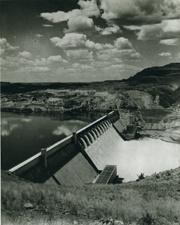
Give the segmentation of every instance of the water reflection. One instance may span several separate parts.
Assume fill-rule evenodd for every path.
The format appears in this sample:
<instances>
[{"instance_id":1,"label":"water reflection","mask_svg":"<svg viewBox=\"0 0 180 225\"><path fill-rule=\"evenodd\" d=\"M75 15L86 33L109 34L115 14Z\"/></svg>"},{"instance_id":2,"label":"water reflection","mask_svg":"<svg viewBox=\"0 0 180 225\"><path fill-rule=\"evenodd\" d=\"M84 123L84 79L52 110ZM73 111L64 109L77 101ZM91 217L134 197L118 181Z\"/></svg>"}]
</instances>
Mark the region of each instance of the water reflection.
<instances>
[{"instance_id":1,"label":"water reflection","mask_svg":"<svg viewBox=\"0 0 180 225\"><path fill-rule=\"evenodd\" d=\"M79 129L79 127L83 127L87 125L88 123L83 121L75 120L71 120L69 121L62 121L61 125L56 128L52 133L55 135L60 135L65 134L67 136L71 134Z\"/></svg>"},{"instance_id":2,"label":"water reflection","mask_svg":"<svg viewBox=\"0 0 180 225\"><path fill-rule=\"evenodd\" d=\"M100 117L101 116L97 114L93 115L75 115L71 113L64 114L60 113L46 114L19 114L3 112L1 114L1 163L2 169L8 169L16 165L39 152L40 152L41 148L45 148L51 145L64 138L68 135L77 130L80 129Z\"/></svg>"},{"instance_id":3,"label":"water reflection","mask_svg":"<svg viewBox=\"0 0 180 225\"><path fill-rule=\"evenodd\" d=\"M6 120L2 120L1 123L1 136L9 136L13 130L21 127L21 125L16 123L14 122L16 121L10 120L12 121Z\"/></svg>"}]
</instances>

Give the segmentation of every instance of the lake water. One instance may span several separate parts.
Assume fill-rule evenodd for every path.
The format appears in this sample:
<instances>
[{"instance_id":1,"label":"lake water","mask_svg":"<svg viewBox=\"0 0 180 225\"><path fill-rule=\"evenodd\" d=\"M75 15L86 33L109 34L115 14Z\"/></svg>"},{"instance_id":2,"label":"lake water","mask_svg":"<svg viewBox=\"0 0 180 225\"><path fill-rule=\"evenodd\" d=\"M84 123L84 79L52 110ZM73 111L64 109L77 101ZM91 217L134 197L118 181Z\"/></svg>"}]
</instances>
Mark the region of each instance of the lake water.
<instances>
[{"instance_id":1,"label":"lake water","mask_svg":"<svg viewBox=\"0 0 180 225\"><path fill-rule=\"evenodd\" d=\"M1 160L1 168L5 170L11 168L32 156L39 152L40 152L41 148L45 148L53 144L69 135L73 132L76 131L90 123L99 118L103 114L76 115L68 113L64 114L60 113L44 114L19 114L3 112L1 114Z\"/></svg>"},{"instance_id":2,"label":"lake water","mask_svg":"<svg viewBox=\"0 0 180 225\"><path fill-rule=\"evenodd\" d=\"M41 148L47 147L67 136L73 132L83 127L102 116L101 114L87 115L56 114L46 115L34 115L32 114L28 115L8 113L1 113L2 118L1 123L1 144L2 148L1 153L1 161L2 169L9 169L40 151ZM141 139L140 140L124 141L113 134L111 147L114 149L116 153L107 158L107 164L113 164L118 166L118 175L125 178L125 181L133 180L137 179L137 175L142 172L146 175L150 175L155 172L159 172L164 170L176 168L180 166L180 145L147 138ZM108 145L110 140L105 140Z\"/></svg>"}]
</instances>

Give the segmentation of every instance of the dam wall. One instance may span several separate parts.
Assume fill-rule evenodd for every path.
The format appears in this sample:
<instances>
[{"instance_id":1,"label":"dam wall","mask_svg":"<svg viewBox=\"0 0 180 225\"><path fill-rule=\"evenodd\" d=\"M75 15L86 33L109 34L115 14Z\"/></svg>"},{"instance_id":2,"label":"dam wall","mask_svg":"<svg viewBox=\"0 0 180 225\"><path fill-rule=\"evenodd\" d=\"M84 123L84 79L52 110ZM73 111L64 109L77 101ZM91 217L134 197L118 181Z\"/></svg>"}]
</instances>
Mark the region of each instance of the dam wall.
<instances>
[{"instance_id":1,"label":"dam wall","mask_svg":"<svg viewBox=\"0 0 180 225\"><path fill-rule=\"evenodd\" d=\"M112 123L109 128L102 134L100 138L95 141L90 145L85 148L85 151L91 159L95 165L98 169L99 170L103 170L106 165L111 164L113 165L114 160L118 154L119 150L119 143L122 143L123 141L121 137L117 132L113 126Z\"/></svg>"},{"instance_id":2,"label":"dam wall","mask_svg":"<svg viewBox=\"0 0 180 225\"><path fill-rule=\"evenodd\" d=\"M65 185L82 185L88 183L92 183L97 176L104 168L108 163L112 164L110 159L117 150L116 147L114 151L114 144L121 138L112 125L120 118L117 112L113 111L90 124L77 131L60 141L49 147L45 149L41 149L41 152L37 154L16 166L9 170L11 172L21 177L33 182L42 183L55 183Z\"/></svg>"}]
</instances>

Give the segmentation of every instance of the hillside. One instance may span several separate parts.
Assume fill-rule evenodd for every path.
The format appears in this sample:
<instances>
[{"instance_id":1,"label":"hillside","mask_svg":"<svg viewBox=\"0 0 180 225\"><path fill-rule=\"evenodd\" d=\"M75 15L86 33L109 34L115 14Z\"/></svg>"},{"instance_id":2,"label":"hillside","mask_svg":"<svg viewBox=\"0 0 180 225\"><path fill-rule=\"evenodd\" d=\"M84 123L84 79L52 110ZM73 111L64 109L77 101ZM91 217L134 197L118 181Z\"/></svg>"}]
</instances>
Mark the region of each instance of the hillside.
<instances>
[{"instance_id":1,"label":"hillside","mask_svg":"<svg viewBox=\"0 0 180 225\"><path fill-rule=\"evenodd\" d=\"M165 108L173 106L179 107L180 102L180 63L174 63L161 67L154 67L145 69L134 76L126 80L116 81L111 81L88 83L11 83L1 83L2 101L2 110L24 110L35 111L35 105L42 111L57 111L80 110L84 110L88 111L95 110L104 111L116 108L134 109Z\"/></svg>"},{"instance_id":2,"label":"hillside","mask_svg":"<svg viewBox=\"0 0 180 225\"><path fill-rule=\"evenodd\" d=\"M140 219L148 219L155 222L154 224L178 225L180 222L180 168L166 171L146 177L138 182L137 181L116 185L89 185L78 187L53 186L38 184L34 184L20 179L14 175L2 171L2 197L1 201L2 205L2 224L20 224L44 224L49 225L68 224L80 224L84 225L91 224L98 225L106 224L105 221L109 224L124 224L135 225L141 224ZM143 223L147 224L151 223Z\"/></svg>"}]
</instances>

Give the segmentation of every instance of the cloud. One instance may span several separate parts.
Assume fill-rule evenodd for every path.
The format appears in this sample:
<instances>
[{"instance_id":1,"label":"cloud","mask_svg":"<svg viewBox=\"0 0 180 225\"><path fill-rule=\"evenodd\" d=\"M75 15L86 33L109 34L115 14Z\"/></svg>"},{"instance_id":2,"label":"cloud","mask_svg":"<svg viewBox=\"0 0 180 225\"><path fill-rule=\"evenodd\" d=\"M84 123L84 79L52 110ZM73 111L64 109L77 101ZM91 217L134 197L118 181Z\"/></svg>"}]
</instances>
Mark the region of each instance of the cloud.
<instances>
[{"instance_id":1,"label":"cloud","mask_svg":"<svg viewBox=\"0 0 180 225\"><path fill-rule=\"evenodd\" d=\"M106 29L101 29L100 32L102 35L110 35L114 33L115 34L122 33L122 31L119 26L118 26L114 24L113 25L105 28Z\"/></svg>"},{"instance_id":2,"label":"cloud","mask_svg":"<svg viewBox=\"0 0 180 225\"><path fill-rule=\"evenodd\" d=\"M137 52L134 48L130 49L125 49L121 50L121 49L114 48L112 49L106 49L100 50L97 54L97 58L100 60L105 60L107 61L112 60L110 61L119 59L121 61L127 60L132 61L130 60L137 61L142 60L142 58L141 54Z\"/></svg>"},{"instance_id":3,"label":"cloud","mask_svg":"<svg viewBox=\"0 0 180 225\"><path fill-rule=\"evenodd\" d=\"M80 15L81 15L81 10L77 9L75 9L73 10L68 12L60 11L49 13L41 13L40 16L45 19L53 23L57 23L65 21L67 21L71 18L75 18Z\"/></svg>"},{"instance_id":4,"label":"cloud","mask_svg":"<svg viewBox=\"0 0 180 225\"><path fill-rule=\"evenodd\" d=\"M79 15L81 16L78 16L74 18L69 19L68 23L67 24L69 29L64 29L65 34L66 33L71 32L79 32L92 31L96 29L94 25L94 23L92 19L84 15Z\"/></svg>"},{"instance_id":5,"label":"cloud","mask_svg":"<svg viewBox=\"0 0 180 225\"><path fill-rule=\"evenodd\" d=\"M25 68L21 68L20 67L19 72L27 72L30 73L28 72L32 73L30 72L38 73L43 72L47 72L51 71L51 69L47 67L23 67Z\"/></svg>"},{"instance_id":6,"label":"cloud","mask_svg":"<svg viewBox=\"0 0 180 225\"><path fill-rule=\"evenodd\" d=\"M172 54L169 52L163 52L159 54L159 56L166 57L170 57Z\"/></svg>"},{"instance_id":7,"label":"cloud","mask_svg":"<svg viewBox=\"0 0 180 225\"><path fill-rule=\"evenodd\" d=\"M78 49L74 50L70 49L72 50L67 50L66 52L67 58L73 60L88 61L92 61L93 59L93 53L92 51L88 51L88 49Z\"/></svg>"},{"instance_id":8,"label":"cloud","mask_svg":"<svg viewBox=\"0 0 180 225\"><path fill-rule=\"evenodd\" d=\"M132 45L129 41L129 40L123 37L121 37L117 39L114 41L114 46L118 49L131 49L132 47Z\"/></svg>"},{"instance_id":9,"label":"cloud","mask_svg":"<svg viewBox=\"0 0 180 225\"><path fill-rule=\"evenodd\" d=\"M63 38L55 37L54 37L50 39L52 43L53 42L57 47L65 48L63 49L69 48L84 47L86 42L86 35L82 34L74 33L67 33Z\"/></svg>"},{"instance_id":10,"label":"cloud","mask_svg":"<svg viewBox=\"0 0 180 225\"><path fill-rule=\"evenodd\" d=\"M100 11L97 5L97 1L96 0L86 1L81 0L77 3L80 5L82 11L82 15L83 14L89 17L94 17L92 16L99 17L100 15Z\"/></svg>"},{"instance_id":11,"label":"cloud","mask_svg":"<svg viewBox=\"0 0 180 225\"><path fill-rule=\"evenodd\" d=\"M110 61L108 60L112 61L113 60L117 62L118 61L120 62L124 60L132 60L137 61L142 60L142 58L141 54L134 49L132 43L127 39L123 37L119 37L121 38L117 38L114 42L114 45L109 45L109 48L104 46L103 47L103 48L98 51L96 55L97 55L97 59L101 60Z\"/></svg>"},{"instance_id":12,"label":"cloud","mask_svg":"<svg viewBox=\"0 0 180 225\"><path fill-rule=\"evenodd\" d=\"M160 42L158 43L166 45L170 45L174 46L175 45L179 45L180 43L180 39L178 38L173 38L175 39L170 39L160 40Z\"/></svg>"},{"instance_id":13,"label":"cloud","mask_svg":"<svg viewBox=\"0 0 180 225\"><path fill-rule=\"evenodd\" d=\"M40 16L45 19L53 23L57 23L70 20L70 19L74 19L78 17L79 16L94 17L92 16L98 17L100 14L99 10L96 3L96 0L86 1L84 1L80 0L78 3L81 9L75 9L71 11L67 12L60 11L49 13L41 13Z\"/></svg>"},{"instance_id":14,"label":"cloud","mask_svg":"<svg viewBox=\"0 0 180 225\"><path fill-rule=\"evenodd\" d=\"M0 38L0 52L1 56L3 53L4 55L6 51L11 51L19 49L19 46L11 46L7 41L5 38Z\"/></svg>"},{"instance_id":15,"label":"cloud","mask_svg":"<svg viewBox=\"0 0 180 225\"><path fill-rule=\"evenodd\" d=\"M180 59L180 52L179 52L176 57L178 59Z\"/></svg>"},{"instance_id":16,"label":"cloud","mask_svg":"<svg viewBox=\"0 0 180 225\"><path fill-rule=\"evenodd\" d=\"M138 37L138 40L145 40L158 39L162 38L163 34L161 27L161 24L155 24L151 25L144 25L141 27L139 32L137 33L136 33Z\"/></svg>"},{"instance_id":17,"label":"cloud","mask_svg":"<svg viewBox=\"0 0 180 225\"><path fill-rule=\"evenodd\" d=\"M180 1L178 0L144 0L120 0L122 1L116 0L102 0L101 3L101 8L103 11L102 18L103 18L109 22L110 21L118 22L122 25L137 25L159 23L163 20L168 19L175 19L180 17Z\"/></svg>"},{"instance_id":18,"label":"cloud","mask_svg":"<svg viewBox=\"0 0 180 225\"><path fill-rule=\"evenodd\" d=\"M180 33L180 19L175 19L173 20L166 20L162 21L162 29L163 33L172 33L176 35L176 34L179 35Z\"/></svg>"},{"instance_id":19,"label":"cloud","mask_svg":"<svg viewBox=\"0 0 180 225\"><path fill-rule=\"evenodd\" d=\"M180 33L180 19L176 19L174 20L163 20L161 23L157 24L148 25L144 25L140 27L139 28L140 31L137 33L138 39L139 40L146 40L167 38L170 39L174 38L179 37Z\"/></svg>"},{"instance_id":20,"label":"cloud","mask_svg":"<svg viewBox=\"0 0 180 225\"><path fill-rule=\"evenodd\" d=\"M56 55L58 56L51 56L47 58L47 61L50 63L67 63L68 61L63 59L61 55Z\"/></svg>"},{"instance_id":21,"label":"cloud","mask_svg":"<svg viewBox=\"0 0 180 225\"><path fill-rule=\"evenodd\" d=\"M62 38L56 37L50 38L51 42L55 44L55 46L59 47L63 49L69 49L86 48L94 50L109 49L113 49L114 47L113 45L109 44L104 44L96 43L87 39L87 37L85 34L73 33L66 33L64 37ZM124 40L124 41L125 42L128 39ZM128 45L127 42L126 45ZM121 41L123 42L123 40Z\"/></svg>"},{"instance_id":22,"label":"cloud","mask_svg":"<svg viewBox=\"0 0 180 225\"><path fill-rule=\"evenodd\" d=\"M29 59L32 57L31 53L30 53L26 51L22 52L19 52L19 56L24 58Z\"/></svg>"},{"instance_id":23,"label":"cloud","mask_svg":"<svg viewBox=\"0 0 180 225\"><path fill-rule=\"evenodd\" d=\"M85 44L86 47L90 49L94 49L99 50L103 48L103 45L99 43L95 43L89 40L87 40Z\"/></svg>"},{"instance_id":24,"label":"cloud","mask_svg":"<svg viewBox=\"0 0 180 225\"><path fill-rule=\"evenodd\" d=\"M86 1L79 0L78 4L80 7L80 9L75 9L68 12L59 11L50 13L41 13L40 16L45 19L53 23L59 23L65 21L67 21L68 29L64 29L64 31L65 33L70 32L80 32L93 31L91 30L97 31L98 29L94 24L93 20L89 17L98 17L100 14L99 8L97 6L96 0Z\"/></svg>"},{"instance_id":25,"label":"cloud","mask_svg":"<svg viewBox=\"0 0 180 225\"><path fill-rule=\"evenodd\" d=\"M75 63L71 66L76 69L81 69L79 70L83 69L84 70L89 69L93 69L93 66L88 64L87 66L87 64Z\"/></svg>"}]
</instances>

